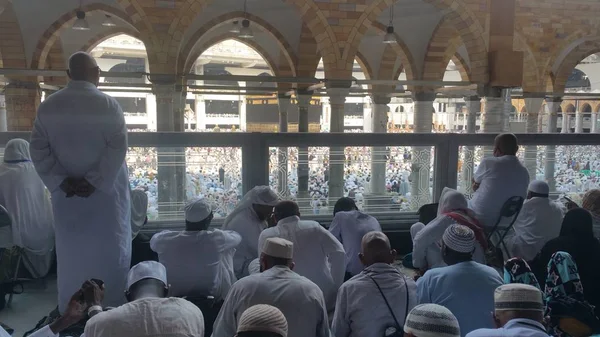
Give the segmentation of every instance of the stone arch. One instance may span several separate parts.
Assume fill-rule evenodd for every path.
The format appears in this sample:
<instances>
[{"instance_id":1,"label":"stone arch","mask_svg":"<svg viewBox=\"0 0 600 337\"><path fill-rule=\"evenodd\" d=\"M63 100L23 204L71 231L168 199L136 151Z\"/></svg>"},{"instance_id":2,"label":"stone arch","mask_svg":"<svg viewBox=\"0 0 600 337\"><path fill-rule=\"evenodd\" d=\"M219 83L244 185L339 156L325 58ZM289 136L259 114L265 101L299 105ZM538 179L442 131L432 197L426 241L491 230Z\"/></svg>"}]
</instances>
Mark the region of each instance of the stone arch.
<instances>
[{"instance_id":1,"label":"stone arch","mask_svg":"<svg viewBox=\"0 0 600 337\"><path fill-rule=\"evenodd\" d=\"M487 83L488 79L488 64L487 45L484 38L485 31L476 17L470 9L460 0L422 0L440 9L448 10L441 23L447 22L466 47L471 64L476 66L471 68L471 76L473 81L480 83ZM375 22L384 9L392 5L396 1L392 0L375 0L370 3L358 19L356 25L352 28L347 42L346 42L343 55L348 56L356 49L367 30ZM342 58L347 64L349 58ZM443 70L447 66L447 62L442 66ZM453 51L447 61L455 54Z\"/></svg>"},{"instance_id":2,"label":"stone arch","mask_svg":"<svg viewBox=\"0 0 600 337\"><path fill-rule=\"evenodd\" d=\"M387 60L386 64L381 63L378 79L386 79L397 80L401 72L405 70L406 74L407 80L414 80L417 72L415 62L413 56L405 42L396 34L397 43L386 45L382 59L383 60ZM372 26L381 34L386 34L386 26L378 21L373 21ZM401 65L394 72L396 57L400 59ZM389 75L385 76L385 74L393 74L393 78L389 78ZM393 63L391 63L392 57L394 58Z\"/></svg>"},{"instance_id":3,"label":"stone arch","mask_svg":"<svg viewBox=\"0 0 600 337\"><path fill-rule=\"evenodd\" d=\"M527 111L526 106L523 106L520 111L521 114L526 113L527 113Z\"/></svg>"},{"instance_id":4,"label":"stone arch","mask_svg":"<svg viewBox=\"0 0 600 337\"><path fill-rule=\"evenodd\" d=\"M37 45L32 57L31 66L32 69L45 69L47 58L51 48L57 41L60 35L60 30L74 21L76 17L77 8L69 11L65 13L54 22L42 35L38 41ZM86 12L99 11L107 13L122 20L130 25L134 27L133 22L128 14L108 5L100 3L92 3L94 4L84 5L81 9Z\"/></svg>"},{"instance_id":5,"label":"stone arch","mask_svg":"<svg viewBox=\"0 0 600 337\"><path fill-rule=\"evenodd\" d=\"M0 21L3 25L0 29L0 64L2 67L13 68L27 68L27 59L24 46L24 41L18 19L13 9L11 2L4 2L5 10L0 15Z\"/></svg>"},{"instance_id":6,"label":"stone arch","mask_svg":"<svg viewBox=\"0 0 600 337\"><path fill-rule=\"evenodd\" d=\"M564 112L571 113L575 113L576 111L576 109L574 105L573 104L569 104L565 106Z\"/></svg>"},{"instance_id":7,"label":"stone arch","mask_svg":"<svg viewBox=\"0 0 600 337\"><path fill-rule=\"evenodd\" d=\"M455 65L456 65L461 76L461 80L467 82L471 81L470 70L470 69L466 61L460 54L456 53L451 59Z\"/></svg>"},{"instance_id":8,"label":"stone arch","mask_svg":"<svg viewBox=\"0 0 600 337\"><path fill-rule=\"evenodd\" d=\"M598 103L594 109L593 111L596 113L599 113L600 111L600 103Z\"/></svg>"},{"instance_id":9,"label":"stone arch","mask_svg":"<svg viewBox=\"0 0 600 337\"><path fill-rule=\"evenodd\" d=\"M592 112L592 108L590 104L586 103L585 103L581 106L580 111L580 112L585 113L590 113Z\"/></svg>"},{"instance_id":10,"label":"stone arch","mask_svg":"<svg viewBox=\"0 0 600 337\"><path fill-rule=\"evenodd\" d=\"M198 58L209 48L221 42L228 40L234 40L243 44L251 48L259 54L267 63L269 67L275 76L280 76L279 70L274 59L272 59L268 53L261 45L250 39L240 39L236 34L228 32L228 33L218 36L202 44L197 50L193 52L190 56L191 57L183 70L183 74L187 74L191 72L192 67Z\"/></svg>"},{"instance_id":11,"label":"stone arch","mask_svg":"<svg viewBox=\"0 0 600 337\"><path fill-rule=\"evenodd\" d=\"M359 52L357 52L355 58L356 61L360 66L367 80L373 79L375 78L373 72L371 65L368 63L367 58L366 58Z\"/></svg>"},{"instance_id":12,"label":"stone arch","mask_svg":"<svg viewBox=\"0 0 600 337\"><path fill-rule=\"evenodd\" d=\"M62 42L59 37L54 43L49 52L47 56L46 65L45 69L54 70L62 70L66 69L66 62L62 46ZM48 76L44 76L43 80L45 84L58 85L65 85L67 82L67 77L63 76L56 77Z\"/></svg>"},{"instance_id":13,"label":"stone arch","mask_svg":"<svg viewBox=\"0 0 600 337\"><path fill-rule=\"evenodd\" d=\"M80 49L81 51L90 52L102 42L116 36L121 35L127 35L135 38L142 41L140 34L135 30L124 27L114 27L98 34L91 39L84 45Z\"/></svg>"},{"instance_id":14,"label":"stone arch","mask_svg":"<svg viewBox=\"0 0 600 337\"><path fill-rule=\"evenodd\" d=\"M536 58L533 54L532 49L529 45L526 40L521 33L515 31L515 50L523 52L524 56L524 64L522 84L522 88L524 92L544 92L544 84L541 80L541 76L539 76L538 66Z\"/></svg>"},{"instance_id":15,"label":"stone arch","mask_svg":"<svg viewBox=\"0 0 600 337\"><path fill-rule=\"evenodd\" d=\"M574 68L584 59L590 55L600 52L600 40L596 40L594 41L586 41L580 44L571 51L560 64L556 73L550 73L550 76L552 87L546 89L552 89L552 92L563 94L569 77L573 71Z\"/></svg>"},{"instance_id":16,"label":"stone arch","mask_svg":"<svg viewBox=\"0 0 600 337\"><path fill-rule=\"evenodd\" d=\"M245 13L238 11L228 13L215 18L209 21L195 32L188 41L179 54L177 65L177 73L187 73L183 70L192 66L191 61L195 62L195 58L190 58L195 47L199 40L207 33L218 27L228 23L232 20L240 18L245 18L263 28L267 32L277 41L281 51L284 54L289 65L293 71L293 75L296 76L297 62L297 57L291 46L277 29L263 19L250 13Z\"/></svg>"},{"instance_id":17,"label":"stone arch","mask_svg":"<svg viewBox=\"0 0 600 337\"><path fill-rule=\"evenodd\" d=\"M297 64L296 75L299 77L314 77L321 59L321 55L319 52L317 43L311 31L305 23L303 23L300 35L300 42L298 47L297 56L298 61Z\"/></svg>"},{"instance_id":18,"label":"stone arch","mask_svg":"<svg viewBox=\"0 0 600 337\"><path fill-rule=\"evenodd\" d=\"M426 53L423 67L420 78L424 80L428 80L439 81L443 80L449 61L457 54L457 50L461 43L459 33L449 20L443 18L435 29L429 42Z\"/></svg>"}]
</instances>

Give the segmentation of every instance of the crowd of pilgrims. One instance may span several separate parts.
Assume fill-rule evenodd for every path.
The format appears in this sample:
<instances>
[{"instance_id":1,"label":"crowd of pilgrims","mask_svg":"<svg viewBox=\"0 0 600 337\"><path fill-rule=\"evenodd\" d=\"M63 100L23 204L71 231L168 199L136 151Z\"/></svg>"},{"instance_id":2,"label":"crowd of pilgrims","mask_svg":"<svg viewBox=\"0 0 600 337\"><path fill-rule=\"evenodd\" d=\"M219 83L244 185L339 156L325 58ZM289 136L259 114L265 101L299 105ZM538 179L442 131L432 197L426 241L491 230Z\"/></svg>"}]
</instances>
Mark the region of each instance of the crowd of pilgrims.
<instances>
[{"instance_id":1,"label":"crowd of pilgrims","mask_svg":"<svg viewBox=\"0 0 600 337\"><path fill-rule=\"evenodd\" d=\"M188 200L200 196L208 199L216 206L214 212L216 217L224 217L231 213L242 197L241 158L241 148L208 147L191 147L185 149L186 187L186 196ZM576 201L580 192L600 188L600 162L593 147L585 146L557 146L555 152L555 180L556 192L568 195ZM411 179L413 156L412 147L388 147L386 151L386 172L385 187L394 210L403 211L411 211ZM155 148L130 148L127 158L130 175L131 189L142 189L147 193L149 201L148 215L151 220L158 218L158 189L157 154ZM371 147L347 147L345 151L345 178L344 195L355 199L359 207L363 207L365 199L371 191ZM309 162L309 184L308 193L313 214L329 213L333 205L329 205L328 194L328 165L329 149L321 147L310 147L308 156ZM277 191L280 168L277 161L277 149L273 147L270 151L270 166L269 185L281 195L287 195L293 200L297 200L298 190L298 148L288 148L287 181L284 185L285 191ZM541 145L537 150L536 179L544 180L546 147ZM473 156L480 159L483 155L483 148L477 147ZM460 158L458 170L460 174L464 158ZM523 150L518 155L522 160ZM464 185L459 176L460 186Z\"/></svg>"},{"instance_id":2,"label":"crowd of pilgrims","mask_svg":"<svg viewBox=\"0 0 600 337\"><path fill-rule=\"evenodd\" d=\"M233 204L220 230L211 227L218 199L194 196L185 206L185 231L166 230L150 236L139 231L147 223L151 185L131 191L131 235L126 239L133 242L133 258L121 284L93 269L112 263L99 255L86 263L84 284L61 286L61 278L82 278L76 266L58 264L59 299L58 308L40 322L29 336L117 336L314 337L471 336L591 336L600 332L600 270L597 266L600 256L600 190L590 189L582 199L581 207L569 199L562 203L551 200L549 184L540 180L530 181L529 174L517 156L518 146L515 135L501 134L494 140L494 156L481 160L471 182L474 192L470 200L458 191L445 188L438 204L424 205L419 211L420 221L411 227L412 252L404 257L402 271L397 262L399 258L376 218L361 211L354 198L343 197L334 204L332 222L328 229L315 221L303 220L297 202L282 199L270 186L256 186L239 200L223 190ZM19 183L43 192L36 197L48 204L37 160L28 152L38 150L23 139L9 141L0 170L0 203L9 210L16 208ZM24 249L32 275L47 272L44 253L40 251L40 237L13 227L10 233ZM502 239L495 225L505 228L513 222L501 216L504 202L514 196L525 200L510 232ZM218 177L198 166L201 180L216 190L221 187ZM28 214L10 214L17 224L29 221ZM579 170L571 160L560 170L571 174ZM84 198L90 187L75 187L71 193ZM57 252L72 243L56 240Z\"/></svg>"}]
</instances>

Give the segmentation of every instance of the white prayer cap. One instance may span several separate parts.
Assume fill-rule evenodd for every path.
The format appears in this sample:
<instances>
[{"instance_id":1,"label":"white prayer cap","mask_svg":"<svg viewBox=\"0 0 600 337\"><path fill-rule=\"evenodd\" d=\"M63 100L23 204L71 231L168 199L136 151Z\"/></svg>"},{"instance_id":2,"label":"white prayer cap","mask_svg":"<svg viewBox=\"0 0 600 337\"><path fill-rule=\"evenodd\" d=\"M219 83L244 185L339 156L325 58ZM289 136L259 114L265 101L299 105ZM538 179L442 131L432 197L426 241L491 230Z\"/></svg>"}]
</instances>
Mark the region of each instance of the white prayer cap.
<instances>
[{"instance_id":1,"label":"white prayer cap","mask_svg":"<svg viewBox=\"0 0 600 337\"><path fill-rule=\"evenodd\" d=\"M187 221L194 223L199 222L207 218L211 214L212 210L211 206L206 199L202 198L203 199L196 199L191 201L187 203L184 209L185 211L185 217Z\"/></svg>"},{"instance_id":2,"label":"white prayer cap","mask_svg":"<svg viewBox=\"0 0 600 337\"><path fill-rule=\"evenodd\" d=\"M475 241L476 241L474 232L469 228L462 225L454 224L446 229L443 235L443 241L446 246L454 251L461 253L473 253L475 246Z\"/></svg>"},{"instance_id":3,"label":"white prayer cap","mask_svg":"<svg viewBox=\"0 0 600 337\"><path fill-rule=\"evenodd\" d=\"M270 332L275 333L283 337L287 337L288 327L287 320L281 311L277 308L273 306L264 304L258 304L260 305L255 305L245 310L241 315L238 326L237 333L244 332Z\"/></svg>"},{"instance_id":4,"label":"white prayer cap","mask_svg":"<svg viewBox=\"0 0 600 337\"><path fill-rule=\"evenodd\" d=\"M495 290L494 294L495 310L498 311L524 310L533 311L543 311L543 305L542 294L540 290L534 286L523 284L508 284L500 286Z\"/></svg>"},{"instance_id":5,"label":"white prayer cap","mask_svg":"<svg viewBox=\"0 0 600 337\"><path fill-rule=\"evenodd\" d=\"M253 204L256 204L270 206L275 206L279 200L279 196L268 186L258 186L252 189L251 192L254 192L254 197L252 201Z\"/></svg>"},{"instance_id":6,"label":"white prayer cap","mask_svg":"<svg viewBox=\"0 0 600 337\"><path fill-rule=\"evenodd\" d=\"M546 182L539 180L533 180L529 185L528 190L534 193L542 194L546 195L549 194L549 186Z\"/></svg>"},{"instance_id":7,"label":"white prayer cap","mask_svg":"<svg viewBox=\"0 0 600 337\"><path fill-rule=\"evenodd\" d=\"M287 240L280 238L275 237L273 238L268 238L265 242L262 248L262 253L269 256L277 258L289 259L293 259L293 243Z\"/></svg>"},{"instance_id":8,"label":"white prayer cap","mask_svg":"<svg viewBox=\"0 0 600 337\"><path fill-rule=\"evenodd\" d=\"M413 308L407 316L405 325L404 326L404 332L420 337L461 337L459 324L457 319L452 313L452 312L443 306L435 304L421 304Z\"/></svg>"},{"instance_id":9,"label":"white prayer cap","mask_svg":"<svg viewBox=\"0 0 600 337\"><path fill-rule=\"evenodd\" d=\"M127 281L127 289L129 289L133 284L144 279L155 279L160 281L167 285L167 274L166 269L164 265L158 262L154 261L144 261L139 263L131 268L128 274Z\"/></svg>"}]
</instances>

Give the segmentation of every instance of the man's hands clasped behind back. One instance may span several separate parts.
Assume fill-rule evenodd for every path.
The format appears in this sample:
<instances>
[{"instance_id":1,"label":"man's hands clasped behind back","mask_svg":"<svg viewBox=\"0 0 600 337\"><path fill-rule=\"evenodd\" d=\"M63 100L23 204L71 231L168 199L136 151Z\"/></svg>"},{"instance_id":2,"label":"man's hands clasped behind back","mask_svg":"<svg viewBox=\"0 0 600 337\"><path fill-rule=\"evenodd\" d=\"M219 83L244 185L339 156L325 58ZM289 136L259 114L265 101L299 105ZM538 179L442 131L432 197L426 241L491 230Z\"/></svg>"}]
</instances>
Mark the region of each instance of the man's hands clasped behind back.
<instances>
[{"instance_id":1,"label":"man's hands clasped behind back","mask_svg":"<svg viewBox=\"0 0 600 337\"><path fill-rule=\"evenodd\" d=\"M85 179L84 178L78 179L80 178L66 178L60 186L61 190L66 193L66 197L69 198L76 196L83 198L87 198L95 192L96 188Z\"/></svg>"}]
</instances>

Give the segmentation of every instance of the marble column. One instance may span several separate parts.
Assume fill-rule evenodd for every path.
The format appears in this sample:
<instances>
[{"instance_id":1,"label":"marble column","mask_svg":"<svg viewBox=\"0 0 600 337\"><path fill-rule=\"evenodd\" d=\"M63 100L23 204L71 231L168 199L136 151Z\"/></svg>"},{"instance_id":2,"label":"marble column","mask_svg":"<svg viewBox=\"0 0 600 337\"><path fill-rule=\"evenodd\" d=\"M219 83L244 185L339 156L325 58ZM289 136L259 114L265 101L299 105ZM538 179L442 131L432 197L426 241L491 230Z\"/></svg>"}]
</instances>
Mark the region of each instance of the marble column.
<instances>
[{"instance_id":1,"label":"marble column","mask_svg":"<svg viewBox=\"0 0 600 337\"><path fill-rule=\"evenodd\" d=\"M370 189L372 194L377 195L383 195L386 191L385 185L386 163L386 147L372 147L371 166L371 176ZM390 97L382 96L373 96L371 125L370 127L373 133L387 133L388 115L388 105L391 101Z\"/></svg>"},{"instance_id":2,"label":"marble column","mask_svg":"<svg viewBox=\"0 0 600 337\"><path fill-rule=\"evenodd\" d=\"M526 121L526 133L531 134L537 133L539 120L539 110L540 112L544 100L543 97L525 97L525 103L527 112ZM525 147L524 162L525 166L529 172L530 180L535 180L537 176L537 155L538 149L537 145L530 145Z\"/></svg>"},{"instance_id":3,"label":"marble column","mask_svg":"<svg viewBox=\"0 0 600 337\"><path fill-rule=\"evenodd\" d=\"M462 181L461 191L467 194L472 194L471 184L474 171L474 162L475 146L463 146L463 156L462 171L461 173L462 177L461 181ZM477 114L481 112L481 98L477 96L464 97L467 108L466 125L466 133L471 134L476 134L476 128Z\"/></svg>"},{"instance_id":4,"label":"marble column","mask_svg":"<svg viewBox=\"0 0 600 337\"><path fill-rule=\"evenodd\" d=\"M240 131L245 132L247 128L246 111L246 105L247 107L246 100L246 96L244 95L240 95L239 106L239 117L240 115L239 121Z\"/></svg>"},{"instance_id":5,"label":"marble column","mask_svg":"<svg viewBox=\"0 0 600 337\"><path fill-rule=\"evenodd\" d=\"M195 102L196 106L196 128L198 131L201 130L205 130L206 128L207 117L206 116L206 103L203 95L197 95L196 98Z\"/></svg>"},{"instance_id":6,"label":"marble column","mask_svg":"<svg viewBox=\"0 0 600 337\"><path fill-rule=\"evenodd\" d=\"M181 214L181 209L184 205L186 200L186 164L185 148L179 147L157 147L158 195L158 205L159 219L164 220L172 219ZM151 79L153 86L153 92L156 98L157 116L157 132L184 132L184 109L186 92L183 86L176 85L174 80L164 79L160 78L158 79Z\"/></svg>"},{"instance_id":7,"label":"marble column","mask_svg":"<svg viewBox=\"0 0 600 337\"><path fill-rule=\"evenodd\" d=\"M485 110L482 116L482 131L485 133L502 133L508 131L507 122L509 118L510 106L507 102L506 94L505 90L498 88L489 88L484 99L485 105Z\"/></svg>"},{"instance_id":8,"label":"marble column","mask_svg":"<svg viewBox=\"0 0 600 337\"><path fill-rule=\"evenodd\" d=\"M285 198L289 195L288 180L288 151L287 147L280 147L278 150L278 168L277 172L278 176L278 184L277 186L279 195ZM288 110L291 103L290 96L285 94L279 94L278 97L279 119L279 133L288 133Z\"/></svg>"},{"instance_id":9,"label":"marble column","mask_svg":"<svg viewBox=\"0 0 600 337\"><path fill-rule=\"evenodd\" d=\"M0 94L0 132L4 132L8 131L7 118L6 104L5 100L5 96L4 94Z\"/></svg>"},{"instance_id":10,"label":"marble column","mask_svg":"<svg viewBox=\"0 0 600 337\"><path fill-rule=\"evenodd\" d=\"M11 81L5 88L4 92L5 100L7 131L31 131L36 117L37 111L41 98L41 91L38 82Z\"/></svg>"},{"instance_id":11,"label":"marble column","mask_svg":"<svg viewBox=\"0 0 600 337\"><path fill-rule=\"evenodd\" d=\"M555 191L556 187L554 174L555 172L555 157L556 147L552 145L553 146L546 146L544 168L544 180L548 183L551 192ZM557 121L558 117L557 113L559 108L562 101L562 97L547 97L546 100L546 113L548 116L548 123L546 128L545 133L557 133Z\"/></svg>"},{"instance_id":12,"label":"marble column","mask_svg":"<svg viewBox=\"0 0 600 337\"><path fill-rule=\"evenodd\" d=\"M431 160L431 147L427 146L414 146L412 152L411 179L411 209L416 210L423 205L431 202L430 180ZM433 102L435 99L435 93L429 92L415 92L413 95L414 109L414 133L431 133L433 120Z\"/></svg>"},{"instance_id":13,"label":"marble column","mask_svg":"<svg viewBox=\"0 0 600 337\"><path fill-rule=\"evenodd\" d=\"M584 113L579 111L577 112L576 113L575 132L576 133L583 133L583 127Z\"/></svg>"},{"instance_id":14,"label":"marble column","mask_svg":"<svg viewBox=\"0 0 600 337\"><path fill-rule=\"evenodd\" d=\"M592 134L598 133L598 114L599 113L595 112L591 114L591 124L590 133L594 133ZM1 110L1 105L0 107ZM0 103L1 104L1 101Z\"/></svg>"},{"instance_id":15,"label":"marble column","mask_svg":"<svg viewBox=\"0 0 600 337\"><path fill-rule=\"evenodd\" d=\"M569 112L563 111L562 116L562 122L561 129L561 133L569 133L570 131L570 117Z\"/></svg>"},{"instance_id":16,"label":"marble column","mask_svg":"<svg viewBox=\"0 0 600 337\"><path fill-rule=\"evenodd\" d=\"M330 147L329 160L329 201L330 209L338 199L344 196L344 181L345 147ZM344 110L346 97L350 90L346 88L332 88L328 90L331 114L330 121L330 133L344 133L344 120L345 114Z\"/></svg>"},{"instance_id":17,"label":"marble column","mask_svg":"<svg viewBox=\"0 0 600 337\"><path fill-rule=\"evenodd\" d=\"M309 198L308 189L310 171L308 159L308 152L309 150L307 146L298 147L298 159L297 172L298 188L297 201L302 206L310 206L310 202ZM298 106L298 133L309 133L309 109L312 96L312 91L300 90L296 90L296 98Z\"/></svg>"}]
</instances>

